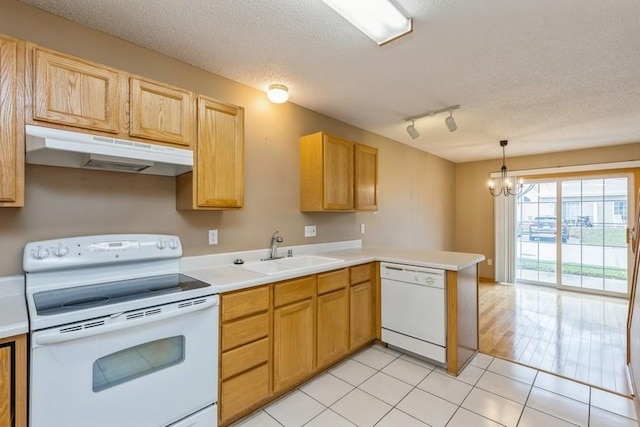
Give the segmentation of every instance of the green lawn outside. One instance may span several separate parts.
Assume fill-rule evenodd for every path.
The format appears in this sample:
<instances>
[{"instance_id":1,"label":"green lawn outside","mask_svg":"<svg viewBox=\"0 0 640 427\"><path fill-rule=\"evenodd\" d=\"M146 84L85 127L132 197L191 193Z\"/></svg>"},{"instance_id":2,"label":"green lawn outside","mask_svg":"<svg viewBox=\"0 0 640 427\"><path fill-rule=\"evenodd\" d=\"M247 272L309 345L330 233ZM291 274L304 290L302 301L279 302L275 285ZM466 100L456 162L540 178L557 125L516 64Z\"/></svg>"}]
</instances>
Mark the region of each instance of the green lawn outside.
<instances>
[{"instance_id":1,"label":"green lawn outside","mask_svg":"<svg viewBox=\"0 0 640 427\"><path fill-rule=\"evenodd\" d=\"M589 277L625 280L627 279L627 270L622 268L583 265L574 263L562 263L562 270L564 274L575 275ZM556 272L556 263L553 261L539 261L521 258L517 260L517 268L523 269L534 270L545 272Z\"/></svg>"}]
</instances>

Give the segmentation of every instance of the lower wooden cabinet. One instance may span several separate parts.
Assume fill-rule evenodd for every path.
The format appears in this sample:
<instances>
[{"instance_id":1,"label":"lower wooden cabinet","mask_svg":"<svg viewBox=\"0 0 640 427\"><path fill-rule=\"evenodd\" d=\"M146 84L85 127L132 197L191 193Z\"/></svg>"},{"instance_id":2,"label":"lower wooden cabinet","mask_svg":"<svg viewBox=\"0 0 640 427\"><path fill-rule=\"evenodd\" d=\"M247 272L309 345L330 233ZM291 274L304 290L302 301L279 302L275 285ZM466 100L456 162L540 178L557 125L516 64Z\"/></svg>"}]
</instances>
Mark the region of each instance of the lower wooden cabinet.
<instances>
[{"instance_id":1,"label":"lower wooden cabinet","mask_svg":"<svg viewBox=\"0 0 640 427\"><path fill-rule=\"evenodd\" d=\"M226 426L319 373L375 339L374 323L376 319L374 264L370 263L225 294L221 295L219 426Z\"/></svg>"},{"instance_id":2,"label":"lower wooden cabinet","mask_svg":"<svg viewBox=\"0 0 640 427\"><path fill-rule=\"evenodd\" d=\"M320 368L328 366L345 356L349 350L349 317L348 290L345 288L333 292L318 296L317 301L317 367Z\"/></svg>"},{"instance_id":3,"label":"lower wooden cabinet","mask_svg":"<svg viewBox=\"0 0 640 427\"><path fill-rule=\"evenodd\" d=\"M317 334L316 365L318 370L327 367L347 355L349 351L349 269L345 268L326 273L319 274L317 280L317 307L316 326Z\"/></svg>"},{"instance_id":4,"label":"lower wooden cabinet","mask_svg":"<svg viewBox=\"0 0 640 427\"><path fill-rule=\"evenodd\" d=\"M354 350L371 342L376 338L375 324L376 320L376 312L373 264L365 264L360 266L351 267L350 272L351 281L350 294L350 350Z\"/></svg>"},{"instance_id":5,"label":"lower wooden cabinet","mask_svg":"<svg viewBox=\"0 0 640 427\"><path fill-rule=\"evenodd\" d=\"M26 351L26 335L21 335L4 339L0 339L0 427L26 427L26 364L27 360Z\"/></svg>"},{"instance_id":6,"label":"lower wooden cabinet","mask_svg":"<svg viewBox=\"0 0 640 427\"><path fill-rule=\"evenodd\" d=\"M226 381L222 382L219 405L220 415L220 419L223 423L228 420L252 407L255 404L264 400L270 396L269 383L269 365L265 363L253 369Z\"/></svg>"},{"instance_id":7,"label":"lower wooden cabinet","mask_svg":"<svg viewBox=\"0 0 640 427\"><path fill-rule=\"evenodd\" d=\"M273 354L273 388L276 393L298 383L312 374L314 370L314 351L315 347L314 320L314 299L308 299L274 309L273 338L274 345Z\"/></svg>"},{"instance_id":8,"label":"lower wooden cabinet","mask_svg":"<svg viewBox=\"0 0 640 427\"><path fill-rule=\"evenodd\" d=\"M269 398L271 394L270 380L271 370L271 345L270 330L271 324L270 287L268 285L222 295L220 311L221 322L220 331L220 365L219 418L220 424L224 424L247 413L252 408Z\"/></svg>"}]
</instances>

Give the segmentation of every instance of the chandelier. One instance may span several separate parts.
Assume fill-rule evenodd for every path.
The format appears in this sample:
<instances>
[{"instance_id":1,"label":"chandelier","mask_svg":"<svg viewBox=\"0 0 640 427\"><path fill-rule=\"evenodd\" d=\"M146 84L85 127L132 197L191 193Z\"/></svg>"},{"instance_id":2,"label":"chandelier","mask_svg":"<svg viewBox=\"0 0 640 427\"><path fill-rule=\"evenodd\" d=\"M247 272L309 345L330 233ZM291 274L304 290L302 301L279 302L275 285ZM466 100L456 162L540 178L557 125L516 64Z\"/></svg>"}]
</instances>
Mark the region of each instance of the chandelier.
<instances>
[{"instance_id":1,"label":"chandelier","mask_svg":"<svg viewBox=\"0 0 640 427\"><path fill-rule=\"evenodd\" d=\"M518 179L517 189L514 189L514 182L508 177L506 164L505 163L505 148L508 144L508 140L501 140L500 145L502 148L502 164L499 182L499 187L496 187L496 182L494 182L493 178L490 178L488 185L489 190L492 196L497 197L501 195L508 196L517 196L521 194L523 187L523 179Z\"/></svg>"}]
</instances>

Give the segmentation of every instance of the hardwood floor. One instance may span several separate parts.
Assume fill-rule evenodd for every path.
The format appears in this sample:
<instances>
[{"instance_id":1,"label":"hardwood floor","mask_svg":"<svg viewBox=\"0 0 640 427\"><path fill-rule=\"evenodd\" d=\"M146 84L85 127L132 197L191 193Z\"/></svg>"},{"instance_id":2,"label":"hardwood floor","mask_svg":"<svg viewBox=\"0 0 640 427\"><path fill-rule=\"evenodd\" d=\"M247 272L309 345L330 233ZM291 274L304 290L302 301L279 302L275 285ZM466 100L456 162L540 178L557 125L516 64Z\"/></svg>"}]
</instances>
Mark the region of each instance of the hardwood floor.
<instances>
[{"instance_id":1,"label":"hardwood floor","mask_svg":"<svg viewBox=\"0 0 640 427\"><path fill-rule=\"evenodd\" d=\"M626 348L626 322L628 302L623 299L590 295L535 286L480 283L479 292L479 327L481 352L500 357L626 395L630 394L625 372Z\"/></svg>"}]
</instances>

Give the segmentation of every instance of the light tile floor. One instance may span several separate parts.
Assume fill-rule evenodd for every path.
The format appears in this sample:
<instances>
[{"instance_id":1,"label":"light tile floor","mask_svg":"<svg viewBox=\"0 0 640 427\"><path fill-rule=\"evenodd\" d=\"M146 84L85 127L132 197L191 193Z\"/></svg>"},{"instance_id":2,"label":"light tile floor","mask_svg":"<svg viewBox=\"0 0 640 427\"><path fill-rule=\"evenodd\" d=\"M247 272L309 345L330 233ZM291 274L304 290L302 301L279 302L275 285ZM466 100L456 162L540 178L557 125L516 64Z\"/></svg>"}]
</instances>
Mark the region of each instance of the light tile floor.
<instances>
[{"instance_id":1,"label":"light tile floor","mask_svg":"<svg viewBox=\"0 0 640 427\"><path fill-rule=\"evenodd\" d=\"M493 427L497 426L518 427L556 427L573 426L596 427L637 427L633 403L631 399L514 363L479 353L458 377L449 376L444 369L394 350L375 345L365 349L327 372L319 376L265 408L236 423L236 427L297 427L304 426L327 427L355 426L400 427Z\"/></svg>"}]
</instances>

